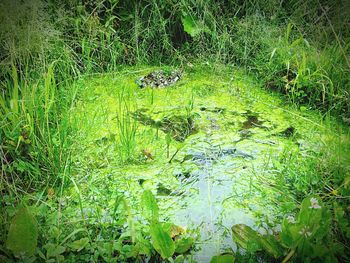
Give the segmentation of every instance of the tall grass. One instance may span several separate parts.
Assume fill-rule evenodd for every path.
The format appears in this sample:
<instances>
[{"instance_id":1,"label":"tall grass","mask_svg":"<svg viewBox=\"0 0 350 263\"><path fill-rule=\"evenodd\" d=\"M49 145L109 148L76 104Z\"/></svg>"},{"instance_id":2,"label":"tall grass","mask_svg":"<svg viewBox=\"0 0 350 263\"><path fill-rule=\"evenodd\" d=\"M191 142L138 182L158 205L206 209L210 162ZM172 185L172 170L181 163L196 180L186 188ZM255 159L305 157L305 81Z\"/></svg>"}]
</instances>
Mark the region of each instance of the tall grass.
<instances>
[{"instance_id":1,"label":"tall grass","mask_svg":"<svg viewBox=\"0 0 350 263\"><path fill-rule=\"evenodd\" d=\"M122 163L133 161L137 144L136 140L137 124L137 120L133 116L134 106L131 100L131 95L129 90L125 87L121 87L121 88L118 92L118 106L116 116L116 125L117 129L116 140L117 152L119 153L119 157Z\"/></svg>"},{"instance_id":2,"label":"tall grass","mask_svg":"<svg viewBox=\"0 0 350 263\"><path fill-rule=\"evenodd\" d=\"M2 84L4 89L12 92L4 93L0 100L1 124L1 145L3 153L1 160L4 180L9 180L13 183L25 182L23 190L28 191L32 190L34 186L55 182L59 177L65 164L70 141L69 133L70 131L68 109L70 105L70 100L74 96L62 89L58 90L54 76L54 72L53 65L50 65L44 77L43 81L31 82L29 83L20 78L15 67L13 66L12 72ZM65 100L65 95L69 99Z\"/></svg>"}]
</instances>

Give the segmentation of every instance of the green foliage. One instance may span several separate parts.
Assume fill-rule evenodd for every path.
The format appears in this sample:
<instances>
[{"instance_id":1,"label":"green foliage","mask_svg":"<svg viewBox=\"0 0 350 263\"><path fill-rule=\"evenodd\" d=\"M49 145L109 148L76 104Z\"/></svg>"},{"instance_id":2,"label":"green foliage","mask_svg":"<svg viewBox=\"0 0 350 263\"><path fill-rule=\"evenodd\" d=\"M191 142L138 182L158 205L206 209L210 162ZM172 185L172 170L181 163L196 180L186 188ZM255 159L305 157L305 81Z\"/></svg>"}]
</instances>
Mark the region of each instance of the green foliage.
<instances>
[{"instance_id":1,"label":"green foliage","mask_svg":"<svg viewBox=\"0 0 350 263\"><path fill-rule=\"evenodd\" d=\"M46 250L45 256L44 254L41 254L41 258L42 258L48 261L54 261L61 262L64 260L64 256L62 254L66 251L66 247L64 247L64 246L51 243L48 243L42 247Z\"/></svg>"},{"instance_id":2,"label":"green foliage","mask_svg":"<svg viewBox=\"0 0 350 263\"><path fill-rule=\"evenodd\" d=\"M341 249L338 244L329 241L328 237L330 233L331 213L322 203L318 196L305 198L302 203L296 221L293 217L285 218L282 225L281 237L281 241L284 246L292 250L297 252L297 257L302 258L326 258L334 260L335 258L335 254L341 252L337 249Z\"/></svg>"},{"instance_id":3,"label":"green foliage","mask_svg":"<svg viewBox=\"0 0 350 263\"><path fill-rule=\"evenodd\" d=\"M234 242L246 250L250 253L254 253L261 250L265 250L267 252L275 258L279 258L282 254L282 250L280 245L273 237L266 235L265 236L261 235L257 232L250 228L250 227L243 224L239 224L232 227L232 235Z\"/></svg>"},{"instance_id":4,"label":"green foliage","mask_svg":"<svg viewBox=\"0 0 350 263\"><path fill-rule=\"evenodd\" d=\"M346 60L342 53L343 48L335 48L327 45L320 49L315 45L311 45L307 38L300 34L293 24L289 23L282 39L279 35L271 36L270 40L264 39L265 44L264 51L257 55L257 59L253 62L261 76L265 79L266 87L279 91L287 95L290 100L295 103L303 104L326 111L331 110L340 113L344 116L347 116L348 106L346 102L347 92L344 88L349 83L345 76L349 70ZM342 65L340 70L335 71L336 65ZM332 49L332 55L330 55L330 49ZM271 53L269 59L267 53Z\"/></svg>"},{"instance_id":5,"label":"green foliage","mask_svg":"<svg viewBox=\"0 0 350 263\"><path fill-rule=\"evenodd\" d=\"M70 90L60 89L60 95L62 98L58 100L56 81L54 75L54 66L51 64L45 74L44 79L30 84L20 78L15 66L12 67L12 74L7 76L6 81L1 83L2 87L11 92L6 93L0 99L0 110L1 114L0 121L2 129L0 133L1 139L1 146L4 158L1 159L3 170L6 175L14 174L15 181L19 184L25 184L30 183L34 185L42 185L46 183L55 181L59 178L51 178L51 174L63 174L64 166L67 160L67 147L71 142L69 135L71 130L69 124L69 116L65 114L71 105L71 93L75 92L74 88L70 88ZM46 170L46 173L41 173L42 170Z\"/></svg>"},{"instance_id":6,"label":"green foliage","mask_svg":"<svg viewBox=\"0 0 350 263\"><path fill-rule=\"evenodd\" d=\"M287 253L283 261L286 262L293 257L298 263L298 260L309 260L322 259L331 262L337 262L337 258L343 254L345 248L342 244L332 240L331 237L332 234L330 224L331 226L332 217L329 208L326 207L318 196L312 196L304 199L301 205L300 209L295 218L290 215L285 217L282 224L282 230L278 237L270 235L263 236L249 227L244 225L236 225L232 227L232 233L234 241L241 247L245 249L250 253L255 253L260 250L264 251L275 258L280 258Z\"/></svg>"},{"instance_id":7,"label":"green foliage","mask_svg":"<svg viewBox=\"0 0 350 263\"><path fill-rule=\"evenodd\" d=\"M203 32L210 32L208 28L204 25L201 25L200 22L195 20L192 16L188 15L185 15L181 17L182 24L185 32L192 36L190 37L195 37L202 33Z\"/></svg>"},{"instance_id":8,"label":"green foliage","mask_svg":"<svg viewBox=\"0 0 350 263\"><path fill-rule=\"evenodd\" d=\"M85 237L86 238L82 238L78 240L76 240L74 241L67 245L71 248L71 249L78 252L85 248L88 243L89 243L89 239Z\"/></svg>"},{"instance_id":9,"label":"green foliage","mask_svg":"<svg viewBox=\"0 0 350 263\"><path fill-rule=\"evenodd\" d=\"M258 73L261 78L265 78L267 86L275 88L285 93L294 101L342 114L345 118L349 118L349 93L348 88L349 61L348 56L349 48L347 28L349 19L348 4L343 1L336 4L327 4L322 1L318 2L288 1L282 4L278 1L255 0L244 3L233 1L228 4L223 0L197 3L193 1L167 2L157 0L136 2L112 1L81 1L66 2L59 5L40 1L26 1L22 4L17 1L3 1L1 6L0 19L4 25L0 41L0 47L6 59L2 72L10 73L12 64L16 66L22 74L39 76L48 69L40 65L49 65L54 62L58 65L55 73L61 81L67 76L77 76L81 72L90 73L114 70L121 63L133 63L184 62L197 58L238 64ZM32 15L27 17L26 12Z\"/></svg>"},{"instance_id":10,"label":"green foliage","mask_svg":"<svg viewBox=\"0 0 350 263\"><path fill-rule=\"evenodd\" d=\"M225 255L220 255L212 257L212 258L210 262L211 263L233 263L235 262L235 258L234 255L230 254L223 254Z\"/></svg>"},{"instance_id":11,"label":"green foliage","mask_svg":"<svg viewBox=\"0 0 350 263\"><path fill-rule=\"evenodd\" d=\"M159 209L154 196L150 190L147 190L143 192L141 199L141 203L143 211L145 218L149 220L150 226L150 234L153 248L160 254L163 259L171 258L175 252L179 254L185 253L193 246L195 239L192 237L187 237L183 235L184 230L177 226L170 223L159 223Z\"/></svg>"},{"instance_id":12,"label":"green foliage","mask_svg":"<svg viewBox=\"0 0 350 263\"><path fill-rule=\"evenodd\" d=\"M350 224L349 220L346 219L346 214L343 208L338 203L334 202L333 207L334 205L334 218L337 223L338 226L345 236L350 239Z\"/></svg>"},{"instance_id":13,"label":"green foliage","mask_svg":"<svg viewBox=\"0 0 350 263\"><path fill-rule=\"evenodd\" d=\"M11 223L6 243L7 248L11 250L16 256L21 257L28 257L33 255L35 251L37 246L38 232L37 222L33 216L30 212L28 208L24 207L18 210Z\"/></svg>"},{"instance_id":14,"label":"green foliage","mask_svg":"<svg viewBox=\"0 0 350 263\"><path fill-rule=\"evenodd\" d=\"M195 241L196 240L192 237L183 237L185 238L176 239L175 242L175 252L179 254L181 254L185 253L190 250L190 249L193 245Z\"/></svg>"},{"instance_id":15,"label":"green foliage","mask_svg":"<svg viewBox=\"0 0 350 263\"><path fill-rule=\"evenodd\" d=\"M150 234L152 239L152 243L155 249L162 257L164 259L171 257L174 254L175 250L175 245L168 232L166 232L163 228L160 223L156 222L155 223L151 223L150 228Z\"/></svg>"},{"instance_id":16,"label":"green foliage","mask_svg":"<svg viewBox=\"0 0 350 263\"><path fill-rule=\"evenodd\" d=\"M150 190L145 190L147 191L144 191L141 197L141 202L142 208L144 215L145 218L151 222L157 222L159 218L159 210L156 199Z\"/></svg>"},{"instance_id":17,"label":"green foliage","mask_svg":"<svg viewBox=\"0 0 350 263\"><path fill-rule=\"evenodd\" d=\"M241 247L253 253L261 249L260 244L260 235L255 231L248 226L247 226L243 224L239 224L241 225L236 225L232 227L232 235L234 242L235 242Z\"/></svg>"}]
</instances>

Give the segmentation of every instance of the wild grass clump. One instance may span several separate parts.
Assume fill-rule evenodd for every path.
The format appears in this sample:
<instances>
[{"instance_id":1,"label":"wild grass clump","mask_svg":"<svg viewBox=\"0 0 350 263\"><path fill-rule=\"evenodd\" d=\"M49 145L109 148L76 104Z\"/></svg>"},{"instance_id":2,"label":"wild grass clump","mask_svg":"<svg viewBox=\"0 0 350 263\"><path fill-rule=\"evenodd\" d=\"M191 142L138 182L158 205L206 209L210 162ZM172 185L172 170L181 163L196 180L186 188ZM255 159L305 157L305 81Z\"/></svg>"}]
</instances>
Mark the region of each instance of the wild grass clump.
<instances>
[{"instance_id":1,"label":"wild grass clump","mask_svg":"<svg viewBox=\"0 0 350 263\"><path fill-rule=\"evenodd\" d=\"M124 94L120 94L118 98L118 107L116 117L116 128L117 126L116 143L117 150L121 163L133 162L137 146L137 142L136 138L137 132L137 125L138 125L137 121L133 116L133 110L129 107L131 107L131 102L122 95Z\"/></svg>"},{"instance_id":2,"label":"wild grass clump","mask_svg":"<svg viewBox=\"0 0 350 263\"><path fill-rule=\"evenodd\" d=\"M24 80L19 78L16 68L13 67L12 74L7 76L6 81L2 82L3 93L0 99L1 125L1 143L2 157L1 159L3 179L8 184L13 184L19 187L23 186L25 191L31 191L37 187L56 182L60 177L67 160L67 155L69 155L70 131L68 109L70 105L74 90L66 91L62 89L58 90L55 80L53 71L53 66L50 66L42 81L28 83ZM67 95L67 101L63 98Z\"/></svg>"},{"instance_id":3,"label":"wild grass clump","mask_svg":"<svg viewBox=\"0 0 350 263\"><path fill-rule=\"evenodd\" d=\"M257 59L253 62L257 71L264 81L267 88L279 91L287 96L293 103L297 103L321 110L325 112L329 111L335 113L342 115L344 119L349 117L349 82L348 74L350 73L350 68L347 64L347 59L343 53L343 49L339 47L333 47L327 46L320 49L314 46L297 30L293 29L293 25L289 23L286 28L284 35L278 38L274 37L270 38L268 43L265 42L265 53L257 55Z\"/></svg>"}]
</instances>

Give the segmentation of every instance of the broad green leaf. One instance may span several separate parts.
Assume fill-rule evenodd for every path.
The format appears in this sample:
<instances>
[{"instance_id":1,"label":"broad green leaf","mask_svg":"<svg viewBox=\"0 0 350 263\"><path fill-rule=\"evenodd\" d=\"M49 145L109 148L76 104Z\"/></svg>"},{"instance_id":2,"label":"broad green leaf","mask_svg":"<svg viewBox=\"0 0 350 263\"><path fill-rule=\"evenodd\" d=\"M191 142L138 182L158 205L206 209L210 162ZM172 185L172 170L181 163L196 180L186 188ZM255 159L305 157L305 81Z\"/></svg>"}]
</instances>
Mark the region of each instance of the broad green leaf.
<instances>
[{"instance_id":1,"label":"broad green leaf","mask_svg":"<svg viewBox=\"0 0 350 263\"><path fill-rule=\"evenodd\" d=\"M86 238L82 238L73 242L68 245L71 249L76 251L78 252L82 250L89 242L89 239L85 237Z\"/></svg>"},{"instance_id":2,"label":"broad green leaf","mask_svg":"<svg viewBox=\"0 0 350 263\"><path fill-rule=\"evenodd\" d=\"M194 242L194 238L190 237L186 238L177 239L175 242L175 248L176 246L175 252L181 254L187 252L192 246Z\"/></svg>"},{"instance_id":3,"label":"broad green leaf","mask_svg":"<svg viewBox=\"0 0 350 263\"><path fill-rule=\"evenodd\" d=\"M330 226L331 222L331 214L328 208L324 206L321 200L318 196L311 196L313 197L308 197L303 200L300 211L298 215L298 222L300 225L300 231L304 233L306 228L310 234L313 238L322 239L329 231Z\"/></svg>"},{"instance_id":4,"label":"broad green leaf","mask_svg":"<svg viewBox=\"0 0 350 263\"><path fill-rule=\"evenodd\" d=\"M36 249L37 245L38 231L37 227L37 223L35 219L26 207L25 207L18 210L18 211L12 220L9 231L6 243L7 248L11 250L15 255L24 255L29 256L33 255Z\"/></svg>"},{"instance_id":5,"label":"broad green leaf","mask_svg":"<svg viewBox=\"0 0 350 263\"><path fill-rule=\"evenodd\" d=\"M207 26L203 25L198 21L195 20L192 16L188 15L184 15L181 19L183 27L184 27L184 31L190 35L191 37L195 37L201 33L204 32L208 32L210 31Z\"/></svg>"},{"instance_id":6,"label":"broad green leaf","mask_svg":"<svg viewBox=\"0 0 350 263\"><path fill-rule=\"evenodd\" d=\"M323 258L326 257L324 256L330 253L329 249L325 247L322 243L317 243L319 244L315 244L311 245L313 246L313 255L311 256Z\"/></svg>"},{"instance_id":7,"label":"broad green leaf","mask_svg":"<svg viewBox=\"0 0 350 263\"><path fill-rule=\"evenodd\" d=\"M302 257L306 257L314 254L314 249L311 242L309 240L305 239L297 246L297 250L298 256Z\"/></svg>"},{"instance_id":8,"label":"broad green leaf","mask_svg":"<svg viewBox=\"0 0 350 263\"><path fill-rule=\"evenodd\" d=\"M142 195L141 200L141 202L143 214L146 219L150 221L158 221L159 214L159 210L156 199L150 190L145 190Z\"/></svg>"},{"instance_id":9,"label":"broad green leaf","mask_svg":"<svg viewBox=\"0 0 350 263\"><path fill-rule=\"evenodd\" d=\"M234 255L230 254L223 254L225 255L221 255L213 256L210 262L211 263L232 263L236 260L235 259Z\"/></svg>"},{"instance_id":10,"label":"broad green leaf","mask_svg":"<svg viewBox=\"0 0 350 263\"><path fill-rule=\"evenodd\" d=\"M232 227L233 239L239 246L251 252L255 252L259 250L263 250L276 258L282 255L283 251L282 247L277 241L274 236L270 235L263 236L246 225L240 224L241 225L236 225ZM291 242L287 239L288 243Z\"/></svg>"},{"instance_id":11,"label":"broad green leaf","mask_svg":"<svg viewBox=\"0 0 350 263\"><path fill-rule=\"evenodd\" d=\"M174 253L175 251L175 247L174 243L169 234L162 227L159 223L152 223L150 227L150 232L153 245L155 249L161 256L164 259L171 257Z\"/></svg>"},{"instance_id":12,"label":"broad green leaf","mask_svg":"<svg viewBox=\"0 0 350 263\"><path fill-rule=\"evenodd\" d=\"M248 226L247 226L243 224L237 224L232 227L232 233L233 241L239 246L249 251L249 252L253 252L257 251L261 249L260 240L260 235L255 231Z\"/></svg>"}]
</instances>

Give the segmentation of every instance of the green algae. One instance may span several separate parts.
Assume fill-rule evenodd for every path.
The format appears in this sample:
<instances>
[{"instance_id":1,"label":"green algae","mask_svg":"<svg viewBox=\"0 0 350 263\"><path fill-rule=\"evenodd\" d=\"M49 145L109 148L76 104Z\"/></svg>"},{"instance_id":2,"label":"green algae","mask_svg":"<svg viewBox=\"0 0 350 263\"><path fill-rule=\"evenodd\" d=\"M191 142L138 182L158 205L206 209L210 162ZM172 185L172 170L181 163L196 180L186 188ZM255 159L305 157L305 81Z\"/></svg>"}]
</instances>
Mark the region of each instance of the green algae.
<instances>
[{"instance_id":1,"label":"green algae","mask_svg":"<svg viewBox=\"0 0 350 263\"><path fill-rule=\"evenodd\" d=\"M278 231L282 216L293 211L297 204L293 190L287 187L282 190L275 186L279 184L279 173L288 166L283 159L288 151L291 157L290 161L297 164L301 159L314 158L311 153L319 153L327 142L338 141L340 137L344 143L349 143L349 137L339 135L333 130L322 125L322 118L312 111L302 112L288 105L278 96L261 90L254 81L237 71L233 80L228 70L200 70L188 73L174 86L157 90L147 88L139 89L135 83L136 78L155 69L148 69L134 73L102 76L81 82L84 88L72 116L79 124L80 134L72 157L76 167L76 178L80 185L82 194L85 198L86 209L91 208L88 214L91 220L101 214L105 216L104 222L113 224L112 216L108 216L108 211L113 207L116 196L122 195L134 209L133 216L138 216L140 209L140 197L144 190L150 190L156 195L160 209L160 218L197 231L196 249L191 252L194 259L200 262L208 262L213 255L237 250L228 230L235 224L245 224L263 233ZM121 111L130 112L138 122L135 132L135 144L126 163L118 152L123 148L120 142L116 116ZM171 133L173 138L167 150L166 133ZM144 158L144 149L152 154L152 159ZM314 172L307 167L299 170L308 174ZM170 163L167 151L173 156ZM191 115L191 123L187 120ZM98 210L96 203L101 205ZM122 102L124 107L120 108Z\"/></svg>"}]
</instances>

